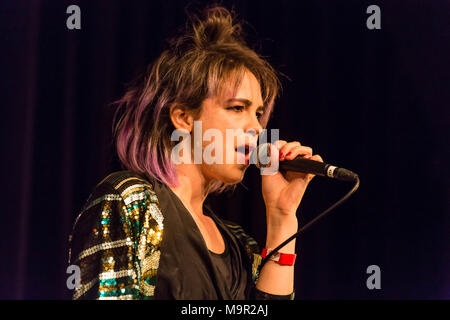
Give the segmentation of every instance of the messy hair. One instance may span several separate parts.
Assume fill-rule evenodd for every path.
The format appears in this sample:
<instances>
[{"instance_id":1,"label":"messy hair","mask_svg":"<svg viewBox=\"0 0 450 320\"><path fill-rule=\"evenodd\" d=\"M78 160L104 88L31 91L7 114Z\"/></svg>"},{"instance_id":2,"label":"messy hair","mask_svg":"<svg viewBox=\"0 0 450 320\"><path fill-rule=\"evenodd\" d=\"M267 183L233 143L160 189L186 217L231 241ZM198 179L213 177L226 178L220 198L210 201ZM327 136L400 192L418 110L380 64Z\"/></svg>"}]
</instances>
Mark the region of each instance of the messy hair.
<instances>
[{"instance_id":1,"label":"messy hair","mask_svg":"<svg viewBox=\"0 0 450 320\"><path fill-rule=\"evenodd\" d=\"M231 84L235 94L246 71L250 71L260 83L264 112L260 119L261 127L266 127L281 85L276 72L268 62L247 46L243 37L242 24L235 21L235 13L223 7L215 5L206 8L199 14L188 14L188 21L182 34L167 41L166 48L158 58L147 68L147 72L127 90L125 94L116 102L118 106L113 119L113 132L118 156L124 168L155 179L169 185L178 185L179 183L170 155L175 143L170 138L175 128L170 118L169 109L174 104L183 106L194 114L200 114L202 103L206 98L220 96L226 91L226 85ZM213 181L209 187L209 192L225 190L228 185L219 181Z\"/></svg>"}]
</instances>

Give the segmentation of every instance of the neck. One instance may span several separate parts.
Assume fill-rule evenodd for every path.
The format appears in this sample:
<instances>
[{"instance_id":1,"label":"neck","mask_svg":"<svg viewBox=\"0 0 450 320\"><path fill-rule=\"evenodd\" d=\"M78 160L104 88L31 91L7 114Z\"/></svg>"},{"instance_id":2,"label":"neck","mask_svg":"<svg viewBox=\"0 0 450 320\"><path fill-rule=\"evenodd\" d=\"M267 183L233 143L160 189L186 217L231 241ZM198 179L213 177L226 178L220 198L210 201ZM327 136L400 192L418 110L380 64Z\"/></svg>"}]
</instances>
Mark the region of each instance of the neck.
<instances>
[{"instance_id":1,"label":"neck","mask_svg":"<svg viewBox=\"0 0 450 320\"><path fill-rule=\"evenodd\" d=\"M179 186L169 186L174 193L178 196L188 210L192 213L200 217L203 216L203 203L208 194L209 181L200 172L199 166L192 164L180 164L175 166L179 182Z\"/></svg>"}]
</instances>

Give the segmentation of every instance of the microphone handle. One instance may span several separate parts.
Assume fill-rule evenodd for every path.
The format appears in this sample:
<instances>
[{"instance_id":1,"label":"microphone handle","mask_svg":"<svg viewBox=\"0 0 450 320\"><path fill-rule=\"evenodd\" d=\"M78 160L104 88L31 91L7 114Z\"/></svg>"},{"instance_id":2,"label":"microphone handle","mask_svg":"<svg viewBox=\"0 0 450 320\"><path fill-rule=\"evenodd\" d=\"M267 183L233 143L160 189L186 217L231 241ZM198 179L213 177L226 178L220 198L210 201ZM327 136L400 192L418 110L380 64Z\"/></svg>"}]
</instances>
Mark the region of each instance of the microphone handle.
<instances>
[{"instance_id":1,"label":"microphone handle","mask_svg":"<svg viewBox=\"0 0 450 320\"><path fill-rule=\"evenodd\" d=\"M279 166L280 170L289 171L308 173L311 173L316 175L325 176L336 179L346 181L356 181L357 175L351 171L343 168L339 168L334 166L317 161L306 159L300 156L299 156L292 160L279 161Z\"/></svg>"}]
</instances>

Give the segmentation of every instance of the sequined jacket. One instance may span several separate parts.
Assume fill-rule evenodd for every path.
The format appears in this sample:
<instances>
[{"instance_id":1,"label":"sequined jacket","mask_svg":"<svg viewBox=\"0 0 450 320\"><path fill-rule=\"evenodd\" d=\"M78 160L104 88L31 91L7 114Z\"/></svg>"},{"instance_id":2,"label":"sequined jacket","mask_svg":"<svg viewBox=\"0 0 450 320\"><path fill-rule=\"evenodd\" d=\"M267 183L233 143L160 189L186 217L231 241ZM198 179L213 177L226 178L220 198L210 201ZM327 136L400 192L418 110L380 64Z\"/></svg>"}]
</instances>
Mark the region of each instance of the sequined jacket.
<instances>
[{"instance_id":1,"label":"sequined jacket","mask_svg":"<svg viewBox=\"0 0 450 320\"><path fill-rule=\"evenodd\" d=\"M155 290L156 278L159 264L161 244L164 233L164 218L159 206L158 198L150 182L129 171L120 171L111 174L98 184L87 200L75 221L72 233L69 239L69 264L80 266L81 273L81 282L79 287L74 290L73 299L153 299ZM244 247L251 265L252 278L255 284L259 275L261 260L258 246L254 239L247 235L240 226L227 222L228 227ZM254 299L274 299L275 296L269 295L257 290L258 294ZM288 299L294 299L292 294ZM111 214L115 212L121 214Z\"/></svg>"}]
</instances>

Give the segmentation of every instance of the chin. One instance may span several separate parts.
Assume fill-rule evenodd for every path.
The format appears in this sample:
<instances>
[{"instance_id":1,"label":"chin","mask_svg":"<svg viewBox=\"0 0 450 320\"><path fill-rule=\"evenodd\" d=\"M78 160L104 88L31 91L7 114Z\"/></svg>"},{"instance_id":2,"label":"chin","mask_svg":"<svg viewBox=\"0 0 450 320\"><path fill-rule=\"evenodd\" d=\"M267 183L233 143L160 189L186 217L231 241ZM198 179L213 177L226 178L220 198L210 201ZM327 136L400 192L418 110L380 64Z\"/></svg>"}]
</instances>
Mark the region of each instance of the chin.
<instances>
[{"instance_id":1,"label":"chin","mask_svg":"<svg viewBox=\"0 0 450 320\"><path fill-rule=\"evenodd\" d=\"M218 165L214 164L203 167L204 169L203 173L207 178L209 180L214 180L219 181L226 184L236 184L242 181L244 177L245 172L249 165L241 164L226 164Z\"/></svg>"},{"instance_id":2,"label":"chin","mask_svg":"<svg viewBox=\"0 0 450 320\"><path fill-rule=\"evenodd\" d=\"M242 181L244 177L245 172L248 167L248 165L233 165L233 166L224 170L223 169L221 176L217 179L224 183L231 184L236 184Z\"/></svg>"}]
</instances>

